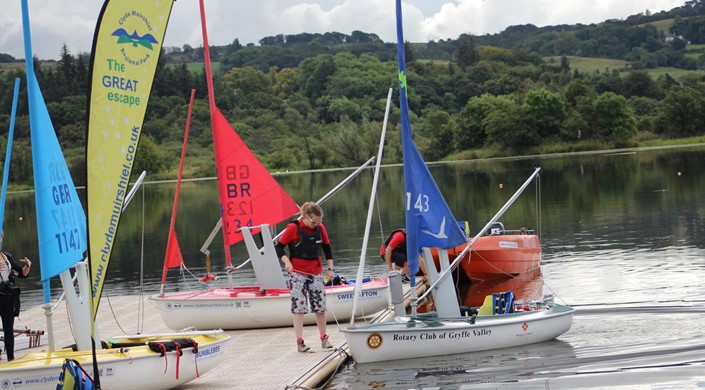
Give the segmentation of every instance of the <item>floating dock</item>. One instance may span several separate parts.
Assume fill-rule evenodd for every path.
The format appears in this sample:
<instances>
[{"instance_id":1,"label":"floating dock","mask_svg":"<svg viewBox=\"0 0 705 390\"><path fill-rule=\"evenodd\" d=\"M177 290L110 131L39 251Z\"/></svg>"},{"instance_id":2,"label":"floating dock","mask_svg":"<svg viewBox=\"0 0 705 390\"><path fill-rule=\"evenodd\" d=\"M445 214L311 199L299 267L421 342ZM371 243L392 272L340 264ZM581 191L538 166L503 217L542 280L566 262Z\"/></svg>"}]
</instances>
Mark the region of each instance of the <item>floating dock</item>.
<instances>
[{"instance_id":1,"label":"floating dock","mask_svg":"<svg viewBox=\"0 0 705 390\"><path fill-rule=\"evenodd\" d=\"M348 358L347 346L343 334L337 330L349 326L348 321L328 323L327 332L334 349L321 349L317 326L304 326L304 340L311 349L305 353L298 353L293 327L226 331L232 338L228 347L225 360L218 367L178 389L280 389L315 388L331 376ZM153 333L170 333L174 331L165 326L158 311L145 296L127 296L107 297L103 296L97 319L101 340L126 335ZM66 308L63 302L55 312L53 321L56 349L74 344ZM39 305L22 311L15 322L15 329L45 330L47 326L43 307ZM30 352L47 350L46 333L38 347L27 348L19 339L29 336L23 335L17 336L16 344L25 348L15 348L16 359ZM388 309L374 314L366 321L373 322L380 321L394 313ZM425 286L419 277L418 294L422 293ZM404 284L405 296L409 296L409 284ZM7 360L4 352L0 364Z\"/></svg>"}]
</instances>

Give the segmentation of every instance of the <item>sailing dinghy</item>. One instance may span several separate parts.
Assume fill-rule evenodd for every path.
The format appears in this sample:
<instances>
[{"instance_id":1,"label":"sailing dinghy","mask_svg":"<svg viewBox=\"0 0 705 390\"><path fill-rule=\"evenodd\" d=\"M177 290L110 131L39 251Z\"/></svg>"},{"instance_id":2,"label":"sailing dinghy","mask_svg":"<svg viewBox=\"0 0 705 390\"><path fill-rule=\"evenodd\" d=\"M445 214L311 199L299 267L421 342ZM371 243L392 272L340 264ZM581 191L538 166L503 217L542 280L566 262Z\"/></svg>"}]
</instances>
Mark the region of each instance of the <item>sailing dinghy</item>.
<instances>
[{"instance_id":1,"label":"sailing dinghy","mask_svg":"<svg viewBox=\"0 0 705 390\"><path fill-rule=\"evenodd\" d=\"M359 326L351 326L342 330L353 358L357 363L364 363L462 353L529 344L552 339L568 331L571 325L574 309L551 301L534 304L526 310L516 310L512 301L511 294L491 296L486 307L478 312L464 310L462 315L452 278L448 275L463 257L463 252L450 264L447 250L464 243L466 238L450 210L412 140L407 98L407 87L402 26L401 0L396 0L396 7L402 140L406 207L407 249L410 272L413 276L418 270L418 256L414 255L423 252L431 284L430 288L419 298L415 297L415 278L411 278L412 304L412 315L406 315L403 306L396 308L396 316L389 321ZM418 301L426 296L431 291L437 311L421 314L416 313ZM527 185L528 180L522 187L485 227L483 231L496 221ZM429 248L439 248L440 272L435 269ZM392 297L400 285L392 282ZM472 247L473 240L466 247Z\"/></svg>"},{"instance_id":2,"label":"sailing dinghy","mask_svg":"<svg viewBox=\"0 0 705 390\"><path fill-rule=\"evenodd\" d=\"M86 218L61 150L33 69L27 0L22 0L22 6L34 176L39 249L49 343L48 351L30 353L20 358L0 365L0 388L45 389L57 383L64 362L68 359L77 361L93 378L96 388L111 389L137 388L146 389L168 389L189 382L212 369L223 360L230 336L219 331L123 336L99 342L95 318L102 282L106 275L112 242L123 205L129 175L162 41L173 2L147 3L135 0L105 2L99 18L93 50L92 72L94 80L112 76L127 78L144 89L135 90L120 103L106 97L110 92L93 84L93 108L102 112L89 114L103 116L104 122L90 120L87 155L89 184L87 188L90 215L98 222L105 221L107 225L96 223L92 227L110 226L100 235L93 230L88 234ZM50 278L60 275L76 345L55 350L51 313L59 306L51 304ZM102 154L91 149L91 142L101 142L129 159L120 165L112 158L115 154ZM88 237L93 237L92 246L97 251L85 261L80 261L88 246ZM100 281L90 285L88 267L99 269ZM96 184L96 170L102 171L97 177L114 181L119 187L111 187L108 183ZM109 207L101 209L94 204L103 195L108 196ZM74 267L78 290L74 287L70 269ZM123 102L139 101L144 104L130 107ZM91 129L110 140L95 140L101 136L91 133ZM136 58L133 62L122 62L120 58ZM120 138L121 130L129 135ZM120 174L108 173L116 168ZM110 237L110 243L101 240Z\"/></svg>"},{"instance_id":3,"label":"sailing dinghy","mask_svg":"<svg viewBox=\"0 0 705 390\"><path fill-rule=\"evenodd\" d=\"M151 296L150 300L160 312L165 324L172 329L191 327L198 329L222 328L227 329L243 329L291 326L291 300L290 291L282 273L282 267L276 255L269 226L289 220L299 212L299 208L294 201L269 173L235 131L215 104L204 4L201 0L200 7L205 64L217 173L218 188L222 217L222 233L224 244L226 268L233 271L230 247L244 239L258 284L251 286L234 286L229 273L228 286L199 291L164 293L165 279L164 275L160 294ZM352 316L371 315L388 306L387 277L376 277L363 280L361 284L363 299L353 314L353 284L330 285L326 287L327 305L326 321L346 321ZM252 236L258 232L262 234L263 248L258 248ZM305 324L315 324L315 316L311 314L304 317ZM164 273L169 267L183 267L183 260L165 266Z\"/></svg>"}]
</instances>

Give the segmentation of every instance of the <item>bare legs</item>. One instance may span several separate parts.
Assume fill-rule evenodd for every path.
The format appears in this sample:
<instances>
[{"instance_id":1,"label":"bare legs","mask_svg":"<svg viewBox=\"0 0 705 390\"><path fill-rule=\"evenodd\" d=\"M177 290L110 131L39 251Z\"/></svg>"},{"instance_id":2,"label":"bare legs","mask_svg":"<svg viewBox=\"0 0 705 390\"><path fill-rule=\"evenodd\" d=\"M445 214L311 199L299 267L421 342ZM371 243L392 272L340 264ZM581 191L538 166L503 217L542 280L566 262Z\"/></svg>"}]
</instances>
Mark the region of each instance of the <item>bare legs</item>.
<instances>
[{"instance_id":1,"label":"bare legs","mask_svg":"<svg viewBox=\"0 0 705 390\"><path fill-rule=\"evenodd\" d=\"M315 313L317 326L319 331L319 334L323 335L326 334L326 326L325 313Z\"/></svg>"},{"instance_id":2,"label":"bare legs","mask_svg":"<svg viewBox=\"0 0 705 390\"><path fill-rule=\"evenodd\" d=\"M295 332L297 339L303 338L303 330L304 314L294 313L293 316L293 324ZM317 326L320 334L326 334L326 326L325 313L315 313Z\"/></svg>"},{"instance_id":3,"label":"bare legs","mask_svg":"<svg viewBox=\"0 0 705 390\"><path fill-rule=\"evenodd\" d=\"M297 339L302 339L303 337L303 330L304 314L302 313L294 313L293 316L293 324L295 332L295 335Z\"/></svg>"}]
</instances>

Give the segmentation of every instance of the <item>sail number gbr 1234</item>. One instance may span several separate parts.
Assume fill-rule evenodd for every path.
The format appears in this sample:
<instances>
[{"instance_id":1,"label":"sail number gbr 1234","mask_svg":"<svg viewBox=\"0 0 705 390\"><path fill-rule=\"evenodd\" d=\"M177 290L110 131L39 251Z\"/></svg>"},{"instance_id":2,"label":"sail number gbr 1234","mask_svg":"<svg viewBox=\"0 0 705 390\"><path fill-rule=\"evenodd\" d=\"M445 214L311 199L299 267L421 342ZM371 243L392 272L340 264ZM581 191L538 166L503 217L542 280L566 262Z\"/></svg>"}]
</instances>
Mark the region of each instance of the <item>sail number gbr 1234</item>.
<instances>
[{"instance_id":1,"label":"sail number gbr 1234","mask_svg":"<svg viewBox=\"0 0 705 390\"><path fill-rule=\"evenodd\" d=\"M223 205L223 221L226 225L226 231L230 233L240 233L240 228L245 226L249 227L253 226L252 216L254 212L254 208L252 202L251 183L243 180L249 179L249 166L244 165L238 166L227 166L225 170L226 180L226 200Z\"/></svg>"}]
</instances>

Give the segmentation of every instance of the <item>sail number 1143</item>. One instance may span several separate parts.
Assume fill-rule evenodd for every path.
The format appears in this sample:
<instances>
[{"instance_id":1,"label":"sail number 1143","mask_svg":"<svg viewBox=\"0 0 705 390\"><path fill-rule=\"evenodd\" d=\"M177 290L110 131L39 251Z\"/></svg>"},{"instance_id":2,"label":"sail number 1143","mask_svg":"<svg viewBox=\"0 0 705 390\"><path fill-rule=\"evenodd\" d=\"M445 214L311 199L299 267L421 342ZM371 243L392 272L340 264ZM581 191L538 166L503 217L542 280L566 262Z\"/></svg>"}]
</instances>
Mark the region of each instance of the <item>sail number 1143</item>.
<instances>
[{"instance_id":1,"label":"sail number 1143","mask_svg":"<svg viewBox=\"0 0 705 390\"><path fill-rule=\"evenodd\" d=\"M81 250L81 240L78 228L75 228L70 230L58 233L55 236L57 240L58 245L59 253L64 253L73 250Z\"/></svg>"}]
</instances>

